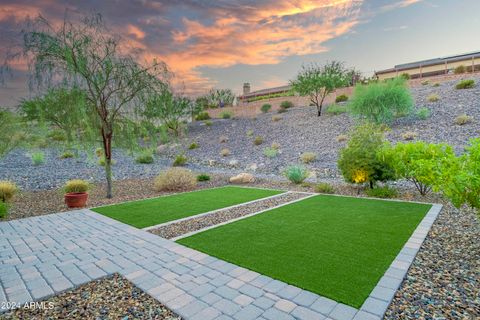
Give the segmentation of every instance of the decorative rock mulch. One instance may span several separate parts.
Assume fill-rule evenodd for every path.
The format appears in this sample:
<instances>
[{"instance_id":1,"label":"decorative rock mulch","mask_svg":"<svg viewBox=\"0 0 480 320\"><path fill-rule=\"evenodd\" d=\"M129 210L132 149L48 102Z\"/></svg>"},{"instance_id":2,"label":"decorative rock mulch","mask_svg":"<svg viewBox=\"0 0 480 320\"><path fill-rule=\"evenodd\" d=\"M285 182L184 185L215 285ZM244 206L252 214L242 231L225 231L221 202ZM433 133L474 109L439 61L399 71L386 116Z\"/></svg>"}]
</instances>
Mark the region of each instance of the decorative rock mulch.
<instances>
[{"instance_id":1,"label":"decorative rock mulch","mask_svg":"<svg viewBox=\"0 0 480 320\"><path fill-rule=\"evenodd\" d=\"M135 286L117 273L109 277L90 282L75 289L67 291L43 301L42 308L21 308L10 311L2 315L2 318L10 320L17 319L29 319L33 320L48 319L94 319L98 320L111 319L145 319L178 320L182 319L159 302Z\"/></svg>"},{"instance_id":2,"label":"decorative rock mulch","mask_svg":"<svg viewBox=\"0 0 480 320\"><path fill-rule=\"evenodd\" d=\"M263 210L264 210L302 198L307 197L309 194L293 192L289 192L275 197L235 207L217 211L210 214L170 224L154 229L148 231L152 233L168 239L174 238L187 233L211 226L237 218Z\"/></svg>"}]
</instances>

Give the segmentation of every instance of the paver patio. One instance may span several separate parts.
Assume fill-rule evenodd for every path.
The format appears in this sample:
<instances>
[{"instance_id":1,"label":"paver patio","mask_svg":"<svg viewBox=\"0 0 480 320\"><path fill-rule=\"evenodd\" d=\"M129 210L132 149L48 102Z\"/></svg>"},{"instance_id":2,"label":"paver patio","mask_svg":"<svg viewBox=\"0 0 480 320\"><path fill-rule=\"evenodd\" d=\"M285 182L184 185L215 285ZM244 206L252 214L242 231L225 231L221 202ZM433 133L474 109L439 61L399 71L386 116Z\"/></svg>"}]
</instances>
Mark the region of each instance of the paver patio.
<instances>
[{"instance_id":1,"label":"paver patio","mask_svg":"<svg viewBox=\"0 0 480 320\"><path fill-rule=\"evenodd\" d=\"M23 303L29 301L38 300L115 272L122 274L140 288L186 319L333 319L337 320L358 319L380 319L400 284L442 206L434 205L360 310L339 303L215 258L103 216L87 209L24 219L0 223L0 301Z\"/></svg>"}]
</instances>

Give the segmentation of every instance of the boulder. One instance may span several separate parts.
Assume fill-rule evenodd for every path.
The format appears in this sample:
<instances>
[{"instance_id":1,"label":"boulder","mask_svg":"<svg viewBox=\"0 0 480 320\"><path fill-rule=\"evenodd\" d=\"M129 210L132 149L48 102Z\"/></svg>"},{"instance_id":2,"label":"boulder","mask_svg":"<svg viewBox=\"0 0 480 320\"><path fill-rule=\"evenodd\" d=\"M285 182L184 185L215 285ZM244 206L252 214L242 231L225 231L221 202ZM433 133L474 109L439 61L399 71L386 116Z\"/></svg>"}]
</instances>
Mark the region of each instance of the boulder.
<instances>
[{"instance_id":1,"label":"boulder","mask_svg":"<svg viewBox=\"0 0 480 320\"><path fill-rule=\"evenodd\" d=\"M230 178L230 183L237 184L244 184L251 183L255 182L255 178L252 174L248 173L241 173L237 175Z\"/></svg>"},{"instance_id":2,"label":"boulder","mask_svg":"<svg viewBox=\"0 0 480 320\"><path fill-rule=\"evenodd\" d=\"M156 151L158 155L161 155L166 153L168 146L166 145L160 145L158 146Z\"/></svg>"}]
</instances>

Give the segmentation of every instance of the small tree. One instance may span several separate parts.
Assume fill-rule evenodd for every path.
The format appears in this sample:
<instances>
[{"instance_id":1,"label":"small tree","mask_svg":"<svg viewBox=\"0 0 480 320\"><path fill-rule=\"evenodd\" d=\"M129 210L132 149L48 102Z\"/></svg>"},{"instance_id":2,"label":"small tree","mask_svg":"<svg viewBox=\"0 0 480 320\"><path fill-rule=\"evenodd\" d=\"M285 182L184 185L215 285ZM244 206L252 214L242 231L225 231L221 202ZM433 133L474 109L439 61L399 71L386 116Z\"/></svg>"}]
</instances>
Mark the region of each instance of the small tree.
<instances>
[{"instance_id":1,"label":"small tree","mask_svg":"<svg viewBox=\"0 0 480 320\"><path fill-rule=\"evenodd\" d=\"M392 122L395 117L410 114L413 108L413 99L404 79L400 78L384 82L372 83L365 85L360 84L355 87L354 94L349 105L349 109L352 114L360 118L364 118L377 124L383 124Z\"/></svg>"},{"instance_id":2,"label":"small tree","mask_svg":"<svg viewBox=\"0 0 480 320\"><path fill-rule=\"evenodd\" d=\"M0 158L4 156L13 149L19 145L22 141L22 130L23 124L21 124L17 116L15 116L12 112L4 110L0 110Z\"/></svg>"},{"instance_id":3,"label":"small tree","mask_svg":"<svg viewBox=\"0 0 480 320\"><path fill-rule=\"evenodd\" d=\"M311 103L315 105L319 116L321 116L321 114L323 103L327 95L333 92L338 88L347 86L351 80L352 75L344 66L342 62L332 61L322 66L315 64L302 67L295 80L291 81L291 85L294 92L296 92L302 96L309 96Z\"/></svg>"},{"instance_id":4,"label":"small tree","mask_svg":"<svg viewBox=\"0 0 480 320\"><path fill-rule=\"evenodd\" d=\"M394 178L394 173L392 168L380 157L379 153L384 146L385 143L383 131L374 124L366 123L355 128L350 136L347 146L341 150L338 162L338 167L346 181L359 184L368 183L372 189L377 181L386 181Z\"/></svg>"},{"instance_id":5,"label":"small tree","mask_svg":"<svg viewBox=\"0 0 480 320\"><path fill-rule=\"evenodd\" d=\"M398 143L394 146L387 145L381 153L382 157L393 169L398 178L403 178L412 182L420 193L421 195L425 195L440 181L442 163L447 160L455 156L452 146L444 144L428 144L422 141L418 141L413 143Z\"/></svg>"},{"instance_id":6,"label":"small tree","mask_svg":"<svg viewBox=\"0 0 480 320\"><path fill-rule=\"evenodd\" d=\"M107 187L107 197L112 198L112 143L120 147L132 148L138 145L137 135L140 131L136 126L140 124L134 118L136 114L140 114L147 94L166 76L167 70L165 64L154 61L148 65L140 65L135 51L128 48L119 36L112 35L105 25L100 14L95 14L90 17L86 17L77 22L66 17L63 23L59 26L52 25L41 16L24 31L23 38L24 56L28 62L33 74L33 78L39 87L52 87L56 81L82 90L85 94L84 114L90 115L83 130L93 132L93 144L100 139L104 150Z\"/></svg>"}]
</instances>

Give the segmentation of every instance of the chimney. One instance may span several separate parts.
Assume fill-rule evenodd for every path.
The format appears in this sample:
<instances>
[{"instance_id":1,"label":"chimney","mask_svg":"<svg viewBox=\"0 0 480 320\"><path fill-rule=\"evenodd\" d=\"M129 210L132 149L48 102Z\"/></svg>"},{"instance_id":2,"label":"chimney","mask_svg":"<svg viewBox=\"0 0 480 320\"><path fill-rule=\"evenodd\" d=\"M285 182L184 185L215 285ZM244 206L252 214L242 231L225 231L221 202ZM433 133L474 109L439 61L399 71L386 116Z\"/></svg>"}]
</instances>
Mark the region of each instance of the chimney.
<instances>
[{"instance_id":1,"label":"chimney","mask_svg":"<svg viewBox=\"0 0 480 320\"><path fill-rule=\"evenodd\" d=\"M244 83L243 86L243 95L249 94L250 92L250 83Z\"/></svg>"}]
</instances>

